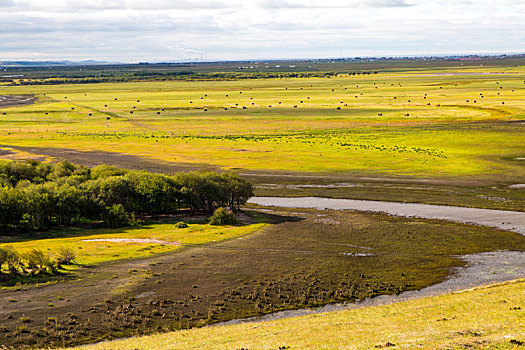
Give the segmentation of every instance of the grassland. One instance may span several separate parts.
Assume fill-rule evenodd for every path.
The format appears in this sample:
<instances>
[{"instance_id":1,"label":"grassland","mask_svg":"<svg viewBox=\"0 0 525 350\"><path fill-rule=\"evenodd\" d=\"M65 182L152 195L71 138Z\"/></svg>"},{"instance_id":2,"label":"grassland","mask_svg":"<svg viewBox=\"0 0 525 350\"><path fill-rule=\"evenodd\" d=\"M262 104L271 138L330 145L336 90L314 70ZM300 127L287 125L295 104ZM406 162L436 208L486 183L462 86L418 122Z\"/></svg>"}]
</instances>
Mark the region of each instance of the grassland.
<instances>
[{"instance_id":1,"label":"grassland","mask_svg":"<svg viewBox=\"0 0 525 350\"><path fill-rule=\"evenodd\" d=\"M524 124L511 122L523 119L524 83L525 71L523 67L498 68L496 75L491 68L465 68L462 72L470 75L446 75L448 70L387 73L368 76L346 76L328 79L272 79L248 81L154 82L51 86L5 87L1 90L9 94L35 94L40 97L40 103L31 106L2 109L0 128L0 145L30 147L37 155L39 147L65 148L78 151L106 151L129 154L170 163L214 166L219 168L304 172L350 172L430 177L500 178L503 173L506 180L514 180L524 175L523 148Z\"/></svg>"},{"instance_id":2,"label":"grassland","mask_svg":"<svg viewBox=\"0 0 525 350\"><path fill-rule=\"evenodd\" d=\"M46 252L57 252L60 247L65 247L73 249L77 255L75 262L77 266L86 266L104 263L111 261L134 258L140 258L176 250L182 247L215 242L245 235L262 228L266 224L262 223L236 226L213 226L201 223L189 224L187 228L177 228L174 223L156 223L135 228L113 229L75 229L53 232L53 238L34 239L34 237L25 239L10 239L8 243L0 243L0 246L11 246L21 253L36 249L40 249Z\"/></svg>"},{"instance_id":3,"label":"grassland","mask_svg":"<svg viewBox=\"0 0 525 350\"><path fill-rule=\"evenodd\" d=\"M282 348L291 349L360 349L383 348L452 349L521 349L525 341L523 309L523 293L525 293L525 280L519 280L514 282L480 288L463 292L388 305L261 323L195 329L97 344L82 348L87 350L128 349L274 349Z\"/></svg>"}]
</instances>

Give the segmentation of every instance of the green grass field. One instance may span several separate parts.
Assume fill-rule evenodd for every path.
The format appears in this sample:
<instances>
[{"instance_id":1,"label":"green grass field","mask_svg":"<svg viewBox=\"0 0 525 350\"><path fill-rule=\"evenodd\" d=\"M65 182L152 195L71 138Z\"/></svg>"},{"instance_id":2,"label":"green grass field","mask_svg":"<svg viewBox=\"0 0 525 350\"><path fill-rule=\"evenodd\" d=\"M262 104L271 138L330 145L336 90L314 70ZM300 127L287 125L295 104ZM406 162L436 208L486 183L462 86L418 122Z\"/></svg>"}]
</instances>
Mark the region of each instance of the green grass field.
<instances>
[{"instance_id":1,"label":"green grass field","mask_svg":"<svg viewBox=\"0 0 525 350\"><path fill-rule=\"evenodd\" d=\"M207 224L190 224L188 228L177 228L174 224L164 223L143 226L136 228L112 229L75 229L54 233L55 238L35 239L14 239L8 243L0 243L0 247L5 246L11 246L21 253L34 249L39 249L51 254L56 253L60 247L72 248L77 253L76 264L86 266L124 259L148 257L157 254L176 250L184 246L205 244L211 242L215 242L252 233L266 225L261 223L239 226L214 226ZM135 240L145 240L140 243Z\"/></svg>"},{"instance_id":2,"label":"green grass field","mask_svg":"<svg viewBox=\"0 0 525 350\"><path fill-rule=\"evenodd\" d=\"M509 182L525 175L524 146L525 124L517 122L525 117L525 66L497 68L465 68L407 71L400 73L383 73L367 76L342 76L337 78L279 79L240 81L150 82L52 86L3 87L4 94L37 94L41 101L34 105L1 109L7 115L0 115L0 145L16 147L30 147L36 155L40 147L64 148L80 151L104 151L130 154L168 163L215 166L221 168L305 172L349 172L432 177L506 178Z\"/></svg>"}]
</instances>

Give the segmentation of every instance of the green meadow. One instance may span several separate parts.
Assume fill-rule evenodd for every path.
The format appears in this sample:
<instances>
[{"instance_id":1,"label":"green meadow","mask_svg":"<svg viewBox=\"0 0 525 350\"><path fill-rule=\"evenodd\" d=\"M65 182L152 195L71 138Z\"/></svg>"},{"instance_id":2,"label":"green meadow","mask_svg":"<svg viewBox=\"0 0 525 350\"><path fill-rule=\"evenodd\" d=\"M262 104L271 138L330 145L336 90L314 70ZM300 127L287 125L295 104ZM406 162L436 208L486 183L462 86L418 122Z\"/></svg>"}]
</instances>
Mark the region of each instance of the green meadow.
<instances>
[{"instance_id":1,"label":"green meadow","mask_svg":"<svg viewBox=\"0 0 525 350\"><path fill-rule=\"evenodd\" d=\"M99 264L124 259L148 257L157 254L173 251L186 246L200 245L230 239L252 233L266 225L261 223L239 226L213 226L208 224L198 223L189 224L187 228L179 228L173 223L153 223L153 224L136 227L117 229L72 229L54 232L53 237L36 239L32 238L24 239L13 239L7 243L0 243L0 247L11 246L22 254L33 249L39 249L52 254L62 247L73 249L76 253L75 264L67 267L68 269Z\"/></svg>"},{"instance_id":2,"label":"green meadow","mask_svg":"<svg viewBox=\"0 0 525 350\"><path fill-rule=\"evenodd\" d=\"M189 81L143 82L45 86L3 86L4 94L34 94L40 98L37 104L3 109L0 118L0 145L11 147L28 147L38 156L40 148L52 147L78 151L100 151L126 154L169 163L222 168L298 172L360 173L431 177L503 178L511 181L524 176L525 163L524 138L525 124L517 122L524 118L525 98L525 66L507 67L448 69L435 69L364 75L341 75L336 78L262 79L235 81Z\"/></svg>"}]
</instances>

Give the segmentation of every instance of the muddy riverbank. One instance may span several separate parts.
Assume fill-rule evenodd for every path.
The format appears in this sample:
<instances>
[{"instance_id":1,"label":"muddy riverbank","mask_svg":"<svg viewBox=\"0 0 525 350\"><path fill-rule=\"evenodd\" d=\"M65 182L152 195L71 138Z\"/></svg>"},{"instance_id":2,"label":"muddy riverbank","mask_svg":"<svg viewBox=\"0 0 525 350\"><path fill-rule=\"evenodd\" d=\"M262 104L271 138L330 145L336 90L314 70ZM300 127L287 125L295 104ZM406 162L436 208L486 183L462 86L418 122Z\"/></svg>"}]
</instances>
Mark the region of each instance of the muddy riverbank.
<instances>
[{"instance_id":1,"label":"muddy riverbank","mask_svg":"<svg viewBox=\"0 0 525 350\"><path fill-rule=\"evenodd\" d=\"M213 326L254 322L261 322L328 312L381 305L417 299L456 292L463 290L521 278L525 278L525 253L514 251L501 251L467 255L460 257L468 264L464 267L454 268L450 277L443 282L418 290L404 292L397 295L383 295L365 299L357 302L330 304L321 307L282 311L262 316L228 321Z\"/></svg>"},{"instance_id":2,"label":"muddy riverbank","mask_svg":"<svg viewBox=\"0 0 525 350\"><path fill-rule=\"evenodd\" d=\"M254 197L249 200L249 203L265 206L269 206L293 208L332 209L337 210L353 210L377 212L381 212L397 216L444 220L492 227L519 233L525 236L525 212L520 212L474 208L433 205L414 203L405 203L359 200L338 199L315 197L300 197L296 198L274 197Z\"/></svg>"}]
</instances>

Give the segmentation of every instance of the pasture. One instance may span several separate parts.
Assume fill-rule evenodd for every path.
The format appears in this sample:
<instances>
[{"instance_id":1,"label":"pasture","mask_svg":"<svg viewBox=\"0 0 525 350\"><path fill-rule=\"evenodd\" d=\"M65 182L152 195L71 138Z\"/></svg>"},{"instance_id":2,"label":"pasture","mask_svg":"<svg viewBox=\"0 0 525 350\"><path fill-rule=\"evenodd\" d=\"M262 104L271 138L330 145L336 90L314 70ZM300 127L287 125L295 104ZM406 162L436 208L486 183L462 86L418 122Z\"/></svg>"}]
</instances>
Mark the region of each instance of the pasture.
<instances>
[{"instance_id":1,"label":"pasture","mask_svg":"<svg viewBox=\"0 0 525 350\"><path fill-rule=\"evenodd\" d=\"M265 171L352 173L441 178L495 179L513 182L524 175L523 137L525 125L519 122L523 117L525 90L525 69L521 67L500 68L468 68L466 72L426 71L304 79L272 79L231 81L149 82L45 86L2 87L4 94L34 94L40 98L37 104L21 107L3 108L0 117L0 146L30 148L37 157L41 147L66 148L68 152L103 151L137 156L171 164Z\"/></svg>"}]
</instances>

